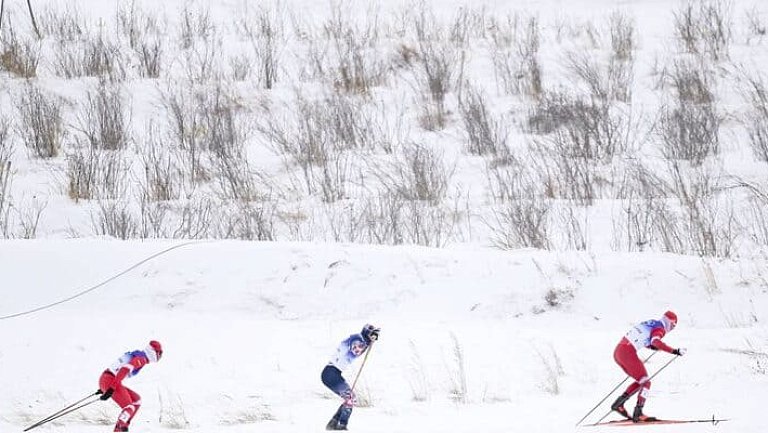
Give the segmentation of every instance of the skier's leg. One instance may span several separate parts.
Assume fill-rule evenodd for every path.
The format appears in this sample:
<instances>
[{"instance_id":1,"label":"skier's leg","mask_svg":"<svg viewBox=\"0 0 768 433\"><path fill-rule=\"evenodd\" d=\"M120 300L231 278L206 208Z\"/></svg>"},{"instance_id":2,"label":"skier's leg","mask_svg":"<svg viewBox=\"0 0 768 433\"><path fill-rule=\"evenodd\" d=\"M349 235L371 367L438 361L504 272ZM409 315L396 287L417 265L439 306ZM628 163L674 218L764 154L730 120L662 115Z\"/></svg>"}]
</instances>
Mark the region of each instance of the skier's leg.
<instances>
[{"instance_id":1,"label":"skier's leg","mask_svg":"<svg viewBox=\"0 0 768 433\"><path fill-rule=\"evenodd\" d=\"M345 429L351 415L355 400L354 394L349 386L342 376L340 370L333 366L329 365L324 368L321 377L323 384L336 394L342 397L345 401L340 406L326 427L327 430Z\"/></svg>"},{"instance_id":2,"label":"skier's leg","mask_svg":"<svg viewBox=\"0 0 768 433\"><path fill-rule=\"evenodd\" d=\"M644 365L635 352L626 358L627 368L636 382L631 385L632 393L639 390L638 397L638 405L642 407L648 395L648 390L651 385L647 371Z\"/></svg>"},{"instance_id":3,"label":"skier's leg","mask_svg":"<svg viewBox=\"0 0 768 433\"><path fill-rule=\"evenodd\" d=\"M624 391L629 396L637 392L640 386L644 383L640 381L647 381L648 375L644 365L637 355L637 353L633 346L626 344L618 344L614 352L614 360L628 376L629 376L636 380Z\"/></svg>"},{"instance_id":4,"label":"skier's leg","mask_svg":"<svg viewBox=\"0 0 768 433\"><path fill-rule=\"evenodd\" d=\"M651 382L648 378L648 376L644 376L639 382L639 388L640 390L638 394L637 403L638 406L644 406L645 402L649 395L649 391L651 386Z\"/></svg>"},{"instance_id":5,"label":"skier's leg","mask_svg":"<svg viewBox=\"0 0 768 433\"><path fill-rule=\"evenodd\" d=\"M637 356L636 350L631 345L619 343L614 352L614 360L622 369L627 375L635 379L617 399L611 404L611 409L622 415L626 418L632 418L628 413L624 406L625 402L641 387L641 382L638 380L647 379L647 375L644 366Z\"/></svg>"},{"instance_id":6,"label":"skier's leg","mask_svg":"<svg viewBox=\"0 0 768 433\"><path fill-rule=\"evenodd\" d=\"M133 404L133 399L129 389L121 386L113 393L112 398L122 409L118 417L114 430L116 432L123 432L128 431L129 423L137 408Z\"/></svg>"},{"instance_id":7,"label":"skier's leg","mask_svg":"<svg viewBox=\"0 0 768 433\"><path fill-rule=\"evenodd\" d=\"M627 398L633 393L639 391L636 406L632 418L634 422L648 421L654 419L643 414L643 407L648 397L651 384L647 371L644 365L637 355L635 349L630 352L624 351L619 355L622 361L623 367L628 374L636 380L627 390L632 392L627 394Z\"/></svg>"},{"instance_id":8,"label":"skier's leg","mask_svg":"<svg viewBox=\"0 0 768 433\"><path fill-rule=\"evenodd\" d=\"M99 379L99 388L102 392L106 392L108 388L110 388L114 380L114 375L110 371L106 370L101 375Z\"/></svg>"},{"instance_id":9,"label":"skier's leg","mask_svg":"<svg viewBox=\"0 0 768 433\"><path fill-rule=\"evenodd\" d=\"M353 391L347 385L347 389L343 391L341 395L344 399L344 402L342 404L339 419L339 427L345 427L348 423L350 418L354 407L356 403L356 397Z\"/></svg>"},{"instance_id":10,"label":"skier's leg","mask_svg":"<svg viewBox=\"0 0 768 433\"><path fill-rule=\"evenodd\" d=\"M127 432L129 428L130 421L133 417L135 413L137 408L132 404L127 404L122 410L118 417L118 420L115 426L114 432Z\"/></svg>"},{"instance_id":11,"label":"skier's leg","mask_svg":"<svg viewBox=\"0 0 768 433\"><path fill-rule=\"evenodd\" d=\"M141 398L139 394L132 390L127 388L125 388L130 396L132 400L132 405L134 408L133 412L130 416L127 422L127 424L131 424L130 423L140 408L141 404Z\"/></svg>"},{"instance_id":12,"label":"skier's leg","mask_svg":"<svg viewBox=\"0 0 768 433\"><path fill-rule=\"evenodd\" d=\"M339 424L339 417L341 416L341 412L343 408L343 404L339 406L337 410L329 421L326 426L326 430L336 430Z\"/></svg>"}]
</instances>

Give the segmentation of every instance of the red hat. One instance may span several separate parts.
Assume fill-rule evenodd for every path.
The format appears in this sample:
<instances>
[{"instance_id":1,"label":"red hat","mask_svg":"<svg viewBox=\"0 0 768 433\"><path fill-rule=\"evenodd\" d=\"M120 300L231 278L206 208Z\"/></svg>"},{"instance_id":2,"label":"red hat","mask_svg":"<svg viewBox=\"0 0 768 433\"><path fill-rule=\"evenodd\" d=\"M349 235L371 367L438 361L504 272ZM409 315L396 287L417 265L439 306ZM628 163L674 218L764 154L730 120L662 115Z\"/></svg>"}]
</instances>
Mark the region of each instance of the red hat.
<instances>
[{"instance_id":1,"label":"red hat","mask_svg":"<svg viewBox=\"0 0 768 433\"><path fill-rule=\"evenodd\" d=\"M154 351L157 356L157 360L159 360L162 356L163 350L161 345L158 341L154 340L153 340L149 342L149 347Z\"/></svg>"},{"instance_id":2,"label":"red hat","mask_svg":"<svg viewBox=\"0 0 768 433\"><path fill-rule=\"evenodd\" d=\"M668 322L670 326L669 327L670 330L675 328L677 324L678 318L677 320L677 316L674 312L670 311L666 311L664 314L663 318Z\"/></svg>"}]
</instances>

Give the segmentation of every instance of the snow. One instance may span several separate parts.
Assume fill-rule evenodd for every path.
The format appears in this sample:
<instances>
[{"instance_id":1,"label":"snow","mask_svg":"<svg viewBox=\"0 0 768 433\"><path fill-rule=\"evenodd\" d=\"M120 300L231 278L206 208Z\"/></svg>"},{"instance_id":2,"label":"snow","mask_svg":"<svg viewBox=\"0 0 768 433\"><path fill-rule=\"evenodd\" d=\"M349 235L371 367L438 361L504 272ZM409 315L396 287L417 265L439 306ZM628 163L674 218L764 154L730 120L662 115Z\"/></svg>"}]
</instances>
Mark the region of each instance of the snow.
<instances>
[{"instance_id":1,"label":"snow","mask_svg":"<svg viewBox=\"0 0 768 433\"><path fill-rule=\"evenodd\" d=\"M593 429L573 425L624 377L612 358L613 347L630 326L673 309L680 318L679 326L664 342L689 349L654 378L646 413L668 419L730 418L727 423L643 427L645 431L763 433L759 412L768 397L768 259L764 248L742 249L732 258L703 258L654 252L622 253L610 249L612 201L604 200L589 209L589 251L493 250L481 224L441 249L412 246L380 246L323 242L331 237L318 226L303 226L276 242L152 240L119 241L94 235L89 203L74 203L64 192L63 158L44 162L29 157L19 143L13 156L15 175L12 192L18 208L46 202L35 240L0 239L0 432L15 432L95 390L99 374L126 350L142 349L151 338L163 342L164 358L126 383L144 397L131 431L153 433L320 432L340 401L320 383L320 372L337 343L370 321L383 329L367 360L357 390L364 407L355 408L349 427L355 432L494 432L561 433ZM627 11L640 28L634 104L640 110L660 103L652 90L657 79L656 62L669 55L671 7L667 0L499 1L471 1L471 6L499 18L514 12L539 16L548 33L541 51L548 86L557 83L559 55L567 48L586 50L580 22L603 23L612 10ZM482 160L462 153L457 127L437 134L412 131L426 143L446 143L446 163L457 166L452 192L472 194L466 205L476 211L488 203ZM257 2L226 0L203 2L136 0L136 4L160 17L169 33L175 31L183 6L207 7L228 42L220 47L223 54L239 54L245 42L236 39L231 18ZM119 410L113 402L100 402L33 431L43 433L111 431ZM765 163L755 161L729 117L721 164L747 180L765 181ZM156 116L158 84L133 77L124 84L132 102L132 122L138 131ZM53 64L44 63L36 82L71 101L80 99L95 79L63 80L53 75ZM732 49L733 62L760 70L768 59L764 45L750 45L740 32ZM118 2L76 0L68 1L93 23L112 26ZM281 180L286 191L292 191L279 158L262 147L248 149L264 174ZM327 1L288 0L281 3L302 12L300 18L314 23L330 16ZM467 72L493 90L492 68L477 50ZM361 1L347 11L360 19L371 4L393 14L412 3ZM10 111L23 83L2 77L1 103ZM466 0L430 0L437 16L452 17ZM18 27L28 27L24 1L6 3ZM263 95L249 83L238 83L245 102L258 105ZM520 108L512 98L496 95L491 104L505 114ZM738 118L739 95L721 88L723 103ZM317 211L316 197L296 197L296 213ZM168 66L178 76L184 75L183 53L172 51ZM647 363L651 373L673 358L660 352ZM289 82L274 90L278 102L294 97ZM413 98L392 89L381 101ZM37 12L61 2L44 0L32 2ZM606 412L611 397L586 420L594 421ZM738 1L737 23L753 4ZM293 79L303 59L289 59ZM555 42L551 31L560 26L564 40ZM351 382L361 361L345 375ZM599 431L622 431L622 427L602 427ZM514 144L524 141L512 131Z\"/></svg>"},{"instance_id":2,"label":"snow","mask_svg":"<svg viewBox=\"0 0 768 433\"><path fill-rule=\"evenodd\" d=\"M320 382L319 374L338 341L370 322L382 327L382 335L366 362L357 391L371 406L355 409L350 428L374 432L573 431L575 422L623 378L611 357L613 346L633 322L656 317L670 307L679 314L679 327L664 340L674 347L688 347L688 354L676 360L655 379L645 412L671 418L727 417L733 420L716 428L721 431L757 432L759 403L766 397L766 322L768 318L764 258L739 261L709 260L669 255L638 254L594 256L588 254L458 248L443 250L414 247L375 247L355 245L237 242L125 242L98 240L5 241L0 252L0 270L4 283L0 318L54 302L90 288L157 253L167 251L106 284L68 302L21 317L0 320L3 405L0 411L1 431L16 431L96 389L98 374L124 351L143 347L150 338L164 343L164 358L127 382L144 397L132 431L161 432L180 427L190 432L320 431L339 402ZM113 402L98 403L72 416L39 429L50 432L110 430L118 411ZM649 372L660 368L672 355L658 353L649 364ZM562 305L552 307L544 297L551 290L561 293ZM464 368L467 394L455 394L460 378ZM678 431L701 431L702 425L673 427ZM669 427L646 427L654 431L668 431ZM605 403L591 419L606 411ZM357 370L345 374L351 381Z\"/></svg>"}]
</instances>

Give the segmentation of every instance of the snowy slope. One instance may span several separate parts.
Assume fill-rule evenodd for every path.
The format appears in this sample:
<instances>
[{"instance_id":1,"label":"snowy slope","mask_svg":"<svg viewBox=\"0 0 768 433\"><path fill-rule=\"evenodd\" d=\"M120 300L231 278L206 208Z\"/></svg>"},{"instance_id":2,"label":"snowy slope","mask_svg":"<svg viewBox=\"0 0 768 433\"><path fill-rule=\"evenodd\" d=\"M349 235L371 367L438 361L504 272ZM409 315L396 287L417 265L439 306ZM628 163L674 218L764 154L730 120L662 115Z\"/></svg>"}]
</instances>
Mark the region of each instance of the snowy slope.
<instances>
[{"instance_id":1,"label":"snowy slope","mask_svg":"<svg viewBox=\"0 0 768 433\"><path fill-rule=\"evenodd\" d=\"M311 40L330 51L333 43L323 29L335 15L363 28L374 20L380 25L372 49L388 70L386 82L375 89L364 107L383 114L367 126L394 130L391 146L414 142L439 151L447 168L454 167L439 209L431 209L446 218L456 217L456 224L441 233L440 240L420 239L421 244L468 243L485 246L493 242L492 223L504 206L489 190L487 166L497 164L491 158L468 154L466 132L457 110L458 88L447 95L451 120L444 130L426 131L418 125L420 99L415 71L394 71L399 48L416 46L411 27L420 2L366 0L353 3L297 0L262 2L241 0L153 1L42 0L34 3L45 38L40 44L40 64L35 78L30 81L4 71L0 113L8 117L13 177L7 193L14 208L7 214L5 237L86 237L109 232L99 225L100 205L116 199L106 193L77 201L68 196L68 161L82 135L80 120L98 80L94 77L65 78L60 70L60 53L83 46L61 39L70 18L92 38L104 31L121 55L126 77L114 84L123 92L130 144L118 155L129 168L117 178L130 180L119 185L126 219L148 237L195 237L177 229L176 219L185 205L204 207L198 202L213 197L213 208L231 212L213 217L213 223L240 216L228 208L233 204L217 195L215 179L192 186L175 186L178 197L151 203L157 215L165 215L158 233L151 233L138 198L147 187L144 156L154 127L166 153L175 148L173 115L164 107L163 94L222 86L232 97L249 135L243 144L259 200L249 205L269 209L270 233L279 241L329 241L354 229L346 219L362 219L369 200L383 188L371 166L391 162L401 149L388 156L379 148L364 154L344 154L344 171L337 173L344 191L337 203L322 203L316 191L306 191L301 171L291 156L274 151L274 143L253 125L274 116L276 123L288 122L297 110L297 92L310 99L331 85L312 76L308 51ZM610 15L622 12L635 26L632 102L621 108L632 112L638 129L626 132L639 149L624 152L600 171L610 185L591 207L555 202L546 225L554 248L574 248L561 237L560 205L573 212L571 221L593 251L629 250L633 244L615 246L622 237L626 204L615 190L628 161L639 160L663 179L667 174L658 158L657 134L649 130L671 90L664 77L682 55L676 44L673 22L677 4L659 0L629 1L560 1L428 0L423 10L447 28L460 24L463 15L472 34L462 52L465 78L488 94L488 113L505 125L509 147L527 155L533 143L546 137L526 132L529 112L535 107L535 98L503 91L492 60L494 26L509 26L509 38L533 19L539 28L543 92L584 90L584 85L567 67L573 53L589 54L606 61L611 52ZM723 118L720 133L720 152L704 167L724 201L710 210L716 223L728 224L732 212L743 217L725 237L733 236L732 254L741 254L765 233L751 226L752 210L736 180L765 184L765 163L754 160L742 121L748 106L741 92L743 74L761 74L768 59L760 29L750 29L746 21L749 14L760 24L768 17L762 2L735 1L731 13L733 32L728 59L712 65L712 92L717 95L717 114ZM63 127L67 133L59 156L47 159L33 157L22 141L18 105L29 82L63 99ZM286 34L280 64L280 80L268 91L257 84L254 48L238 26L242 17L254 17L259 7L282 10ZM143 78L138 56L129 43L125 28L118 25L119 17L128 14L135 5L136 23L150 41L163 42L162 73L159 79ZM8 2L8 22L12 22L22 42L33 37L24 2ZM194 49L180 47L184 17L205 28L194 34ZM253 70L247 78L232 79L231 62L248 57ZM213 69L209 79L200 84L189 77ZM207 237L238 236L210 228ZM653 241L647 248L667 251ZM157 24L143 30L145 18Z\"/></svg>"},{"instance_id":2,"label":"snowy slope","mask_svg":"<svg viewBox=\"0 0 768 433\"><path fill-rule=\"evenodd\" d=\"M318 432L339 403L320 383L320 371L337 342L369 321L382 327L382 336L369 357L357 390L364 407L356 409L349 427L356 432L496 432L558 433L597 430L573 425L624 377L611 358L614 345L629 326L673 308L681 322L665 342L690 349L654 379L646 413L667 418L732 418L721 425L646 426L646 432L763 433L759 414L768 396L768 255L752 245L751 231L734 240L732 260L652 253L617 253L613 244L625 208L614 196L582 208L589 252L488 249L491 198L485 171L487 158L466 154L464 132L457 117L444 131L424 131L419 127L414 78L407 74L376 90L374 100L408 122L400 132L409 140L438 147L456 167L450 190L464 216L444 249L320 243L331 238L326 204L296 186L297 164L270 150L263 135L248 141L251 168L270 181L286 222L274 230L279 242L198 241L115 241L95 236L97 200L76 201L67 196L66 156L43 160L30 156L16 127L10 129L13 169L9 238L37 237L36 241L0 240L0 433L14 432L95 390L99 373L124 351L143 347L150 338L164 342L165 358L129 382L144 398L132 432L158 433ZM519 1L481 0L427 0L435 16L449 23L470 5L478 16L500 20L537 18L542 34L540 55L545 89L577 85L563 64L567 51L607 55L610 43L606 20L613 11L625 12L638 26L632 109L651 124L663 99L663 69L674 61L672 2L657 0ZM129 102L134 143L123 152L133 159L126 188L137 192L144 172L140 157L149 120L166 121L159 94L173 87L189 90L189 52L178 47L184 7L216 24L216 67L227 76L233 56L254 54L234 20L264 3L246 0L135 0L140 10L159 19L158 37L165 43L163 76L158 81L139 76L137 58L116 26L118 7L128 7L130 1L32 1L41 24L46 24L45 10L76 10L92 33L107 32L130 59L126 80L120 84ZM740 72L765 71L767 38L750 35L746 13L767 21L764 2L734 1L735 32L728 61L716 65L718 109L722 109L721 151L708 174L723 181L718 192L730 191L729 176L765 185L765 163L753 160L740 119L746 107L734 77ZM334 14L326 1L288 0L278 2L291 11L283 79L269 93L254 83L254 76L231 84L237 100L255 118L293 102L297 85L312 96L320 84L306 77L306 31L317 31ZM488 92L490 110L511 124L510 147L526 147L532 138L516 124L524 120L531 101L500 91L490 59L490 38L487 34L466 51L466 74ZM34 84L65 99L66 150L71 152L87 90L95 88L95 77L64 79L56 71L57 38L49 34L40 46L42 59ZM408 14L418 10L411 1L350 1L343 11L353 21L370 19L370 5L380 8L384 38L377 51L393 57ZM99 403L34 432L110 432L118 412L113 402ZM17 121L17 102L28 80L3 71L0 89L0 112ZM25 2L7 0L4 27L11 19L21 39L32 38ZM743 196L734 196L735 221L747 225ZM672 358L658 353L648 364L654 372ZM350 185L371 178L369 170L351 173ZM551 221L553 243L563 235L563 223ZM69 301L25 315L11 316L75 296ZM350 188L350 196L366 198L371 190ZM211 185L203 185L195 193L210 196ZM606 402L588 420L595 420L606 411ZM122 197L138 206L137 193ZM334 204L343 211L352 201Z\"/></svg>"},{"instance_id":3,"label":"snowy slope","mask_svg":"<svg viewBox=\"0 0 768 433\"><path fill-rule=\"evenodd\" d=\"M179 246L70 302L21 317L0 320L0 389L5 390L0 415L1 431L15 431L95 389L99 373L122 351L141 347L152 337L165 343L165 358L129 382L145 399L133 431L160 432L179 427L191 431L319 431L338 403L319 382L319 372L337 341L369 321L382 326L382 338L370 355L358 391L371 406L356 410L350 425L355 431L440 432L527 430L537 432L573 431L573 424L623 377L611 358L612 348L628 326L637 320L655 317L669 307L680 315L680 327L665 340L671 345L689 347L689 354L673 362L655 381L646 412L666 417L708 417L714 414L735 419L716 428L720 431L758 432L756 413L766 395L766 326L768 301L764 258L738 261L711 261L668 255L625 255L551 254L534 251L503 252L479 249L374 248L348 245L203 242ZM107 279L155 253L182 244L169 242L55 241L3 241L0 255L2 317L65 298ZM52 432L108 430L118 412L113 403L99 403L64 421L40 429ZM649 366L654 371L670 358L659 353ZM674 431L701 431L702 426L676 426ZM465 375L466 393L461 392L461 369Z\"/></svg>"}]
</instances>

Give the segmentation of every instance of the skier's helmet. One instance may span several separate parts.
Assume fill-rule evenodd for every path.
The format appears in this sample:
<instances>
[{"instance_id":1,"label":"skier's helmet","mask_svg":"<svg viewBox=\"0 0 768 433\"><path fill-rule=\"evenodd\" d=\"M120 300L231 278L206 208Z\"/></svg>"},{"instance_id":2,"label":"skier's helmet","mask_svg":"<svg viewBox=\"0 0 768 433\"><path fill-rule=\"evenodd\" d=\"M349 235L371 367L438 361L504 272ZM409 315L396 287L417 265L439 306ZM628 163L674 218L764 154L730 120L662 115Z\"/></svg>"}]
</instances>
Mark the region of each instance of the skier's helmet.
<instances>
[{"instance_id":1,"label":"skier's helmet","mask_svg":"<svg viewBox=\"0 0 768 433\"><path fill-rule=\"evenodd\" d=\"M151 340L145 350L151 362L155 362L159 361L162 357L163 351L161 344L155 340Z\"/></svg>"},{"instance_id":2,"label":"skier's helmet","mask_svg":"<svg viewBox=\"0 0 768 433\"><path fill-rule=\"evenodd\" d=\"M676 326L678 321L677 316L674 312L670 311L666 311L662 317L662 319L661 319L664 324L667 331L669 331L673 330Z\"/></svg>"},{"instance_id":3,"label":"skier's helmet","mask_svg":"<svg viewBox=\"0 0 768 433\"><path fill-rule=\"evenodd\" d=\"M374 341L378 339L379 328L376 327L370 324L366 324L362 329L361 334L366 343L370 344L373 340Z\"/></svg>"}]
</instances>

